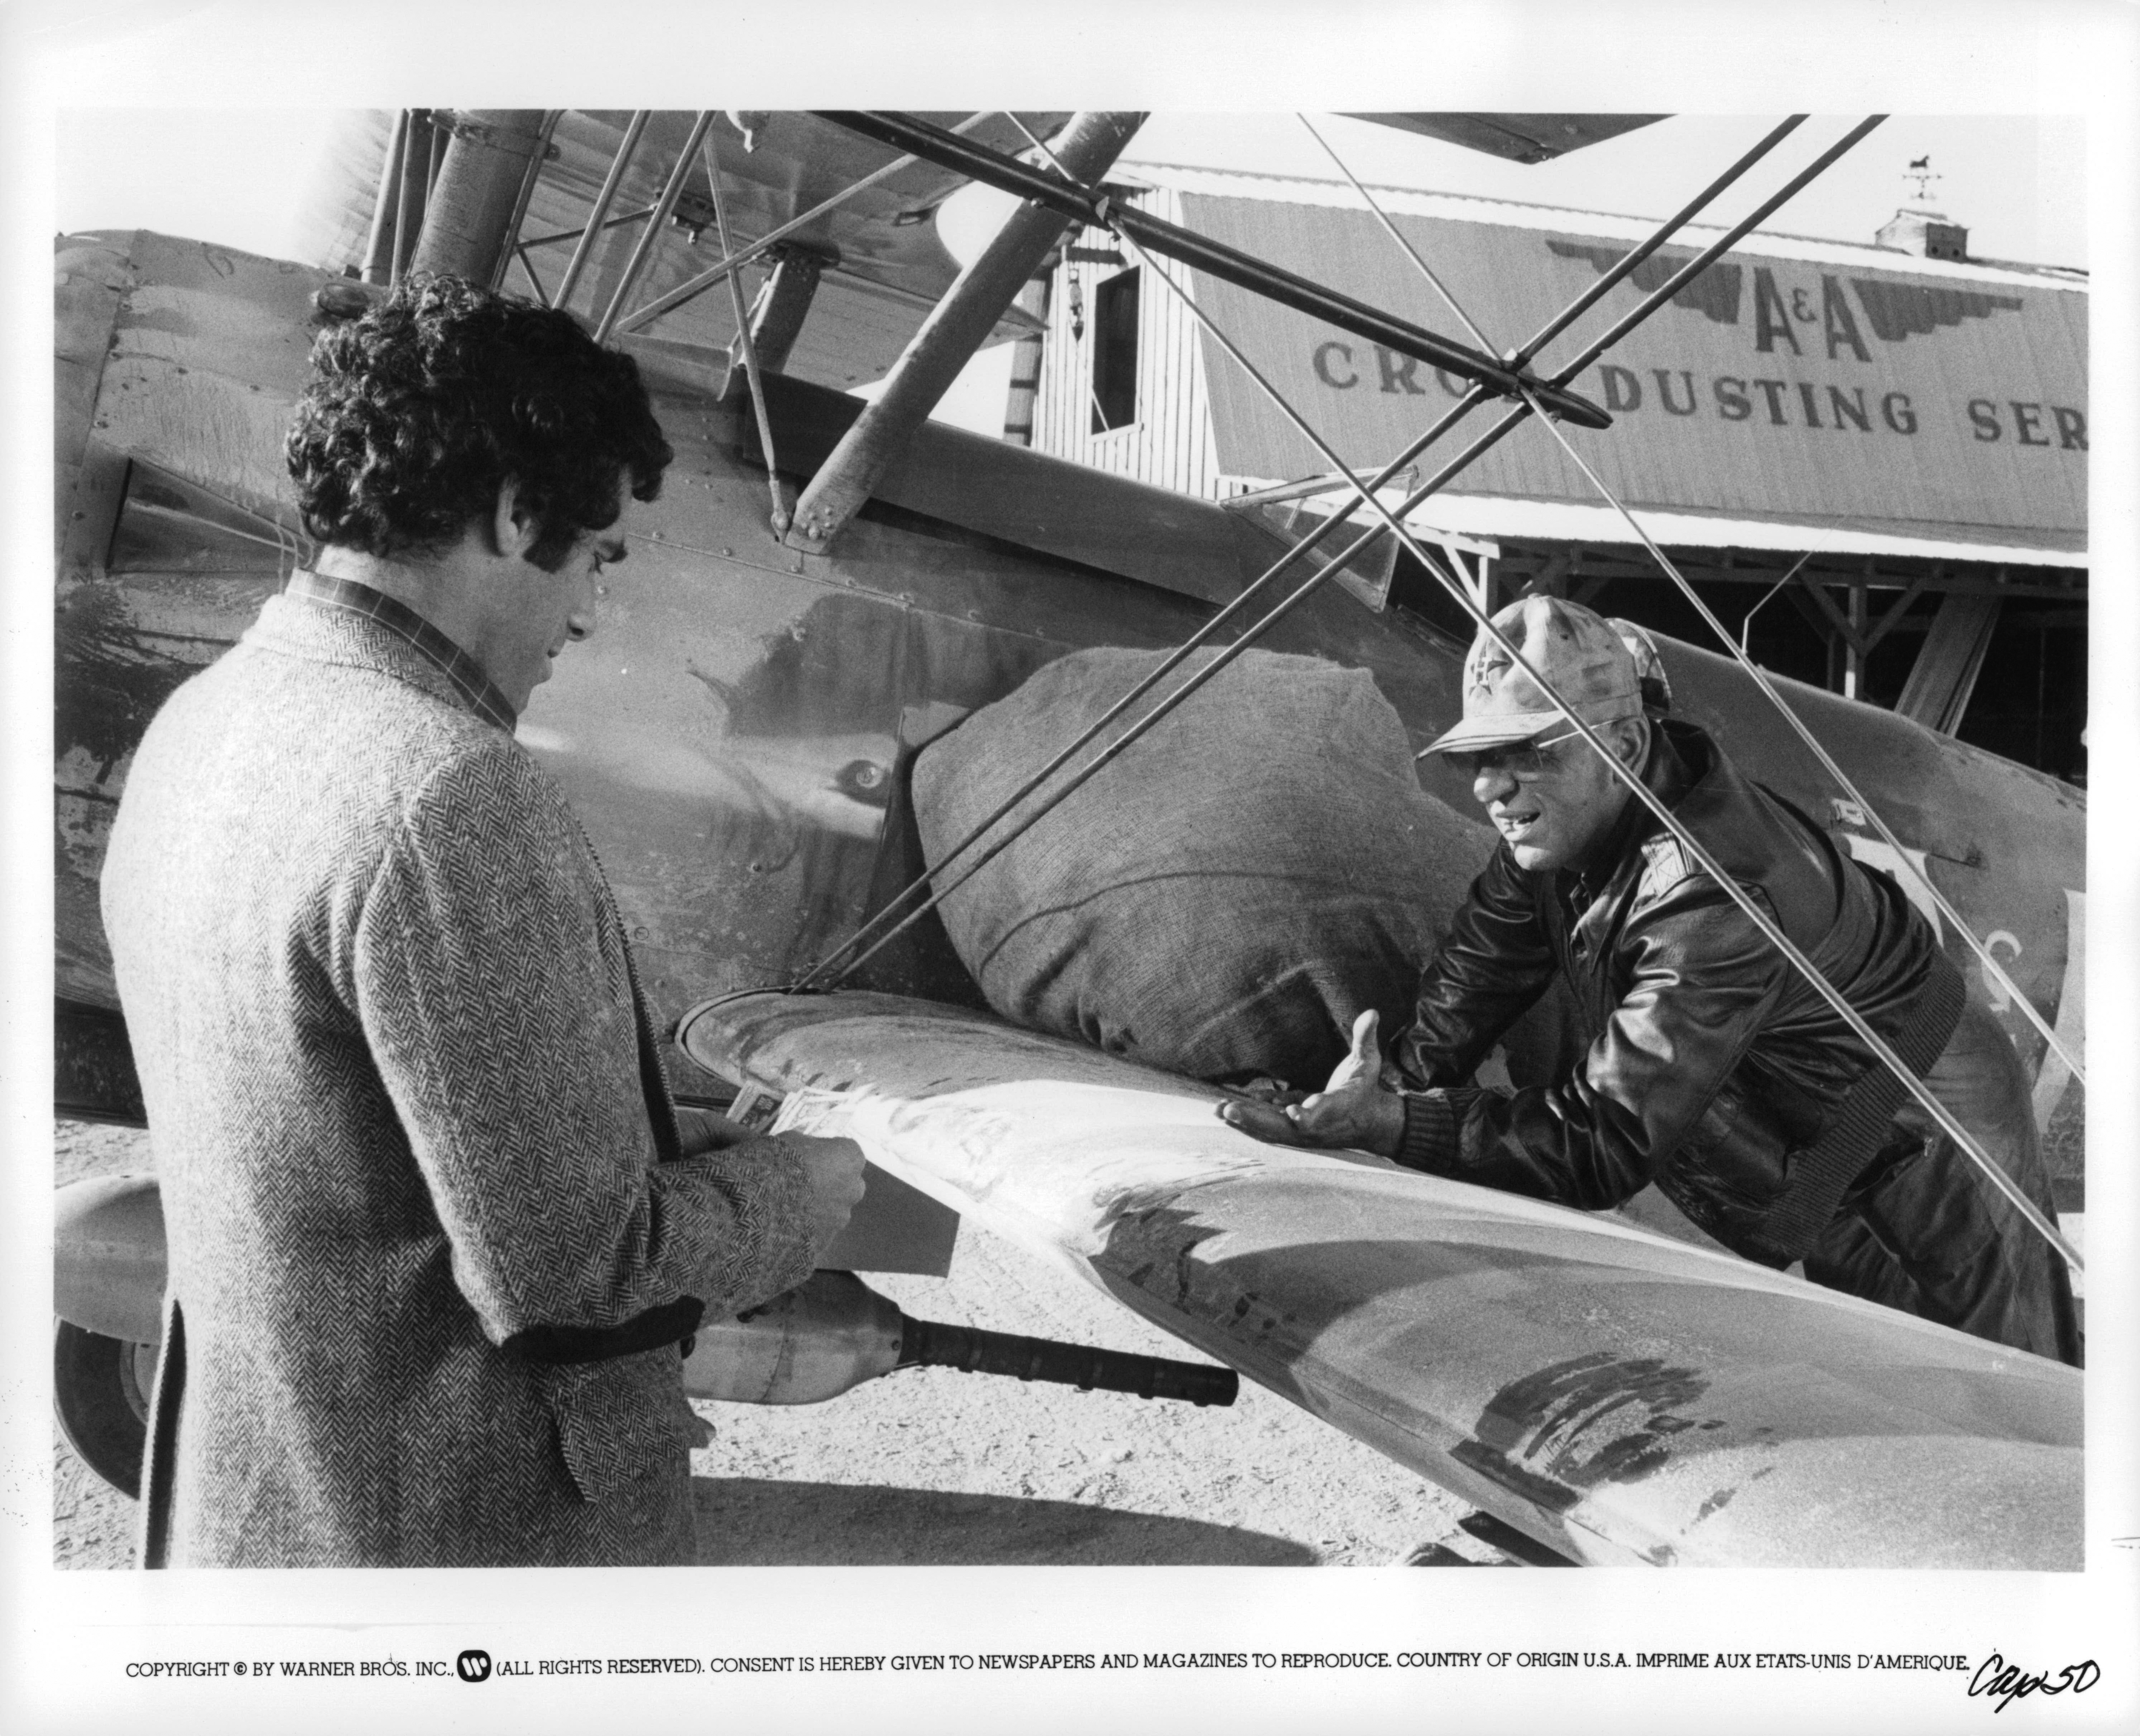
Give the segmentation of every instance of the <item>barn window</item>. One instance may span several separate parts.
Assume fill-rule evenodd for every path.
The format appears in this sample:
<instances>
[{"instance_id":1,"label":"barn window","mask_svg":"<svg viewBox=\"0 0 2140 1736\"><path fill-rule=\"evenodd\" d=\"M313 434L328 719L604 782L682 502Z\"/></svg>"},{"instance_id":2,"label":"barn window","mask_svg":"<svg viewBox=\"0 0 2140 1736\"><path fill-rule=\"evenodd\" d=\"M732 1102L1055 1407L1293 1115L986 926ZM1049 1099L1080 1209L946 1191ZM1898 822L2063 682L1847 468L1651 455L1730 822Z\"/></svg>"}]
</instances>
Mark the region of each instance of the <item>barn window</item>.
<instances>
[{"instance_id":1,"label":"barn window","mask_svg":"<svg viewBox=\"0 0 2140 1736\"><path fill-rule=\"evenodd\" d=\"M1140 269L1132 268L1115 274L1097 287L1095 300L1092 433L1097 434L1126 426L1136 421Z\"/></svg>"}]
</instances>

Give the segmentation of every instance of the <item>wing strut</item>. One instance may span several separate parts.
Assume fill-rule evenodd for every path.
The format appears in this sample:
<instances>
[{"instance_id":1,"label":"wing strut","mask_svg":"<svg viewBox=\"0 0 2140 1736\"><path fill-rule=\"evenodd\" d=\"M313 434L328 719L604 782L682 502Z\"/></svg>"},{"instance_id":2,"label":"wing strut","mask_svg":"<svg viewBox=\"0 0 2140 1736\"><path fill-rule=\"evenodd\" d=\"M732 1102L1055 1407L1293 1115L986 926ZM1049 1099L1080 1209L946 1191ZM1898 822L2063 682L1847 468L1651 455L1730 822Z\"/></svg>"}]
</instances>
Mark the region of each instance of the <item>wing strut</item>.
<instances>
[{"instance_id":1,"label":"wing strut","mask_svg":"<svg viewBox=\"0 0 2140 1736\"><path fill-rule=\"evenodd\" d=\"M766 405L755 340L744 302L739 277L731 270L727 281L762 453L764 458L771 501L771 522L776 537L784 536L791 520L778 472L772 425ZM734 253L732 234L727 218L717 154L709 142L705 149L705 164L721 247L724 255Z\"/></svg>"},{"instance_id":2,"label":"wing strut","mask_svg":"<svg viewBox=\"0 0 2140 1736\"><path fill-rule=\"evenodd\" d=\"M631 114L622 139L552 302L551 306L564 309L591 254L597 238L607 225L608 216L631 159L650 117L650 111L641 110Z\"/></svg>"},{"instance_id":3,"label":"wing strut","mask_svg":"<svg viewBox=\"0 0 2140 1736\"><path fill-rule=\"evenodd\" d=\"M433 110L434 136L447 140L409 260L408 271L454 276L495 287L511 255L509 240L517 232L557 117L554 110L470 110L455 112Z\"/></svg>"},{"instance_id":4,"label":"wing strut","mask_svg":"<svg viewBox=\"0 0 2140 1736\"><path fill-rule=\"evenodd\" d=\"M694 165L693 160L714 118L714 110L703 110L695 115L692 129L677 158L657 204L592 335L598 344L606 341L629 296L646 267L660 238L661 232L682 193Z\"/></svg>"},{"instance_id":5,"label":"wing strut","mask_svg":"<svg viewBox=\"0 0 2140 1736\"><path fill-rule=\"evenodd\" d=\"M929 314L887 376L882 395L866 406L805 488L797 506L792 545L813 552L824 551L864 503L876 482L986 336L1068 224L1058 203L1031 200L1018 209ZM1099 179L1144 121L1141 112L1085 111L1068 123L1063 147L1072 185Z\"/></svg>"}]
</instances>

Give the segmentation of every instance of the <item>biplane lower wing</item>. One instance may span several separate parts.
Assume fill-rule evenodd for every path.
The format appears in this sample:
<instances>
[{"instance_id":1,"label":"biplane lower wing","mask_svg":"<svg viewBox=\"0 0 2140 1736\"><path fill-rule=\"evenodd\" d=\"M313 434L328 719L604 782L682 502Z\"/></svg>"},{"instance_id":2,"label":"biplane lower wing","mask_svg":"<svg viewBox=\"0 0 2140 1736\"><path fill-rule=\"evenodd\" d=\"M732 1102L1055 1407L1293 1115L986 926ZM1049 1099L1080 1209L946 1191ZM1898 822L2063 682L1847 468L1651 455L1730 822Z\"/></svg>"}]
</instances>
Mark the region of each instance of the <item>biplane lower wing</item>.
<instances>
[{"instance_id":1,"label":"biplane lower wing","mask_svg":"<svg viewBox=\"0 0 2140 1736\"><path fill-rule=\"evenodd\" d=\"M1216 1091L950 1007L872 993L765 994L733 996L694 1010L679 1032L688 1053L729 1077L786 1096L781 1126L856 1139L873 1163L1040 1255L1066 1263L1136 1312L1553 1548L1587 1564L2078 1569L2082 1564L2082 1379L2077 1371L1620 1223L1357 1157L1261 1145L1215 1118Z\"/></svg>"}]
</instances>

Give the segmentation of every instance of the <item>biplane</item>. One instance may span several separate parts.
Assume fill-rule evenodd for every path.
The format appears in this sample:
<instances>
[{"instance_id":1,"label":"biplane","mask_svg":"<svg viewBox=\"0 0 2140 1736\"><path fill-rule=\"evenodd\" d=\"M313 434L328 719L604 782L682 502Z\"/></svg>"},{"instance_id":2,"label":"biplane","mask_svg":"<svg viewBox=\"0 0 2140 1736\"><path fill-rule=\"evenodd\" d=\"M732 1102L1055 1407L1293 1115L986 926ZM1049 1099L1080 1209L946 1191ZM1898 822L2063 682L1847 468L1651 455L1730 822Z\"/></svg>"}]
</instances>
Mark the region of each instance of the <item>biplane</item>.
<instances>
[{"instance_id":1,"label":"biplane","mask_svg":"<svg viewBox=\"0 0 2140 1736\"><path fill-rule=\"evenodd\" d=\"M949 944L934 907L1042 812L1098 791L1125 753L1164 753L1166 713L1195 703L1200 670L1259 645L1367 670L1420 747L1456 718L1464 636L1344 579L1378 540L1402 546L1475 619L1480 599L1406 517L1492 444L1609 427L1584 370L1871 129L1847 130L1696 251L1657 252L1788 141L1803 116L1764 137L1519 349L1458 339L1156 217L1110 174L1142 117L1129 115L411 110L356 130L311 266L142 232L63 236L57 255L56 1099L62 1114L143 1121L96 896L102 849L135 743L164 698L234 640L304 554L279 455L313 336L413 271L452 272L568 308L638 358L677 458L591 648L562 660L521 720L520 740L558 776L597 844L673 1044L679 1092L758 1121L855 1137L871 1162L868 1194L817 1280L750 1318L702 1333L686 1381L697 1395L793 1404L924 1361L1210 1400L1244 1375L1457 1493L1535 1557L1591 1563L2078 1567L2080 1557L2080 1375L1733 1258L1657 1214L1588 1214L1420 1175L1366 1156L1260 1145L1215 1116L1223 1091L996 1018ZM1195 297L1220 282L1459 380L1463 394L1377 474L1357 475L1287 405L1350 504L1318 516L1233 509L942 425L928 414L979 347L1038 334L1028 287L1073 228L1104 231L1182 296L1217 347L1253 371ZM2078 949L2086 807L2080 792L1885 711L1760 671L1724 635L1718 649L1659 640L1676 709L1925 907L2013 1052L1985 1095L2010 1121L2080 1067ZM57 1410L83 1456L122 1488L137 1474L163 1277L161 1221L152 1177L62 1189L57 1240ZM923 861L909 774L926 744L1068 651L1102 645L1181 653L1123 704L1127 734L1076 742L948 860ZM968 1218L1072 1270L1219 1366L1166 1363L905 1322L853 1273L943 1271ZM1399 115L1368 117L1526 161L1582 147L1658 117ZM963 267L936 233L944 202L973 183L1010 194L1014 208ZM1544 1042L1504 1057L1517 1082L1544 1065ZM1460 810L1465 792L1428 762L1421 780Z\"/></svg>"}]
</instances>

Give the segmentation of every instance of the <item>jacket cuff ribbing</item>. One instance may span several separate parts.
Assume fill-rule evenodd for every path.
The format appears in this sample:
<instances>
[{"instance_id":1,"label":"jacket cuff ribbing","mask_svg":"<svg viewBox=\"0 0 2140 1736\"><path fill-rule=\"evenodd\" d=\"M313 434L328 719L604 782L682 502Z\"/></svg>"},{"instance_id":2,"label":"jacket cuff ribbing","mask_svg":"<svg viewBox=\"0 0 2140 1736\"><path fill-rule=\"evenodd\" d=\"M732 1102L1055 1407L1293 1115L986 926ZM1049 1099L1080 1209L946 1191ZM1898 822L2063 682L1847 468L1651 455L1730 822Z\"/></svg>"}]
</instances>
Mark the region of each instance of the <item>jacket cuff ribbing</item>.
<instances>
[{"instance_id":1,"label":"jacket cuff ribbing","mask_svg":"<svg viewBox=\"0 0 2140 1736\"><path fill-rule=\"evenodd\" d=\"M1456 1169L1460 1151L1460 1132L1466 1111L1479 1091L1470 1089L1432 1089L1404 1095L1405 1117L1403 1135L1394 1159L1401 1165L1430 1174L1450 1174Z\"/></svg>"}]
</instances>

